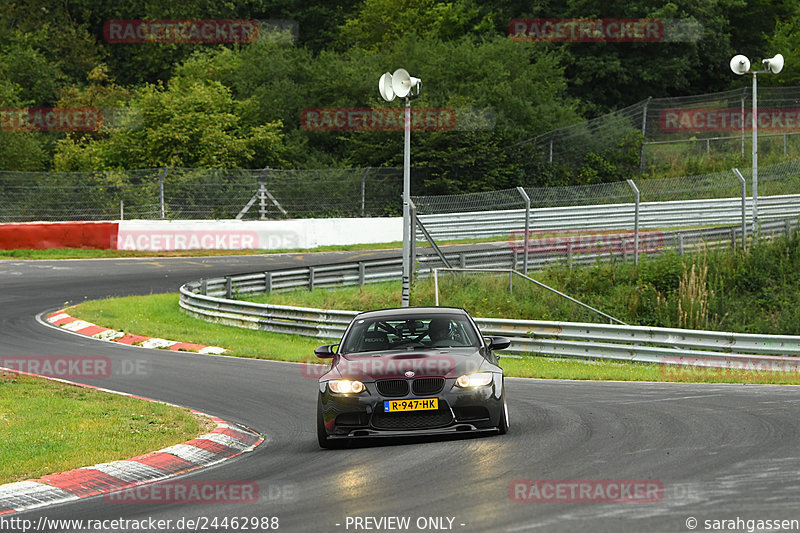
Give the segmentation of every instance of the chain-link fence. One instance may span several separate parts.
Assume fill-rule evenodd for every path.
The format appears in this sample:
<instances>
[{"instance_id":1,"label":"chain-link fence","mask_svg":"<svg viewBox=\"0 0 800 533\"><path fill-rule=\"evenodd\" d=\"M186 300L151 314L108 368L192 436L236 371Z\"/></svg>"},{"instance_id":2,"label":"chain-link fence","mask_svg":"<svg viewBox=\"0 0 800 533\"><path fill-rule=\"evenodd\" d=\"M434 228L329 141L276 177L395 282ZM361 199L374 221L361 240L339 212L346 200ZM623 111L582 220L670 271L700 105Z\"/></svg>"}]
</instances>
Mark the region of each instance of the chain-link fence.
<instances>
[{"instance_id":1,"label":"chain-link fence","mask_svg":"<svg viewBox=\"0 0 800 533\"><path fill-rule=\"evenodd\" d=\"M71 220L158 219L258 219L373 216L393 216L401 214L402 170L395 168L288 170L265 169L259 170L219 169L158 168L122 171L84 172L0 172L0 222Z\"/></svg>"},{"instance_id":2,"label":"chain-link fence","mask_svg":"<svg viewBox=\"0 0 800 533\"><path fill-rule=\"evenodd\" d=\"M710 227L726 225L744 226L758 220L781 219L800 216L800 159L761 167L758 173L758 203L754 202L751 168L740 171L741 179L733 170L703 175L677 178L631 180L602 184L567 187L509 189L460 195L412 197L419 220L434 239L468 239L479 237L524 235L525 228L532 232L550 231L621 231L641 228L660 229L683 227Z\"/></svg>"},{"instance_id":3,"label":"chain-link fence","mask_svg":"<svg viewBox=\"0 0 800 533\"><path fill-rule=\"evenodd\" d=\"M603 116L542 134L529 140L542 161L569 167L585 164L585 158L588 153L603 154L614 152L621 158L630 158L630 150L638 150L638 171L660 170L672 168L682 168L687 158L698 156L715 156L738 157L740 161L749 161L752 145L752 87L745 83L741 89L691 96L668 98L652 98ZM758 105L759 153L764 163L800 157L800 87L763 87L758 89Z\"/></svg>"},{"instance_id":4,"label":"chain-link fence","mask_svg":"<svg viewBox=\"0 0 800 533\"><path fill-rule=\"evenodd\" d=\"M654 179L641 179L608 183L572 186L515 188L457 195L411 196L419 215L426 215L511 210L525 208L526 202L522 190L529 196L531 209L552 207L615 204L634 202L636 192L631 183L639 190L641 202L660 202L722 198L739 198L741 194L741 182L731 170L702 175L685 177ZM758 196L768 196L800 194L800 159L762 166L758 169ZM748 197L752 196L752 168L744 168L740 171L746 182L746 193Z\"/></svg>"}]
</instances>

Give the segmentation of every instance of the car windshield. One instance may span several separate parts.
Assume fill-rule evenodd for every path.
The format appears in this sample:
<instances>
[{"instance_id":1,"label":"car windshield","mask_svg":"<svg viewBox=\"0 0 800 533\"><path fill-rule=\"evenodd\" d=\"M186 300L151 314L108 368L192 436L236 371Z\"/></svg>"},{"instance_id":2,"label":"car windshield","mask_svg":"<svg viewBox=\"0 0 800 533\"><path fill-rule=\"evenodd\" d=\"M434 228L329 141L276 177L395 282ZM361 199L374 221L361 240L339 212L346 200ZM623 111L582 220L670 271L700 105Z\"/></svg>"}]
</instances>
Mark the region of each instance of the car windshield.
<instances>
[{"instance_id":1,"label":"car windshield","mask_svg":"<svg viewBox=\"0 0 800 533\"><path fill-rule=\"evenodd\" d=\"M343 342L342 353L372 352L407 348L442 347L479 347L479 336L469 320L462 316L454 315L437 315L428 317L359 319L354 323Z\"/></svg>"}]
</instances>

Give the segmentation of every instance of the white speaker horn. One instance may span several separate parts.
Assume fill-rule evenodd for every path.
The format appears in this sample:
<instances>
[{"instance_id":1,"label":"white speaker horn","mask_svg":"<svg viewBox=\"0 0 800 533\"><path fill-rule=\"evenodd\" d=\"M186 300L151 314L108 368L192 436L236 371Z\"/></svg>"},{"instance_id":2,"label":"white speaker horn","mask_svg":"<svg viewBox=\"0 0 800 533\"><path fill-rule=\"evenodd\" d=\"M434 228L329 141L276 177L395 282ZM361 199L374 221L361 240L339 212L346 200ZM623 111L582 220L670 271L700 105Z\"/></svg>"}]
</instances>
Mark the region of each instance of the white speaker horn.
<instances>
[{"instance_id":1,"label":"white speaker horn","mask_svg":"<svg viewBox=\"0 0 800 533\"><path fill-rule=\"evenodd\" d=\"M745 56L740 54L733 57L730 62L730 67L733 72L738 75L742 75L748 72L750 68L750 60Z\"/></svg>"},{"instance_id":2,"label":"white speaker horn","mask_svg":"<svg viewBox=\"0 0 800 533\"><path fill-rule=\"evenodd\" d=\"M387 101L391 101L395 99L395 93L392 87L392 75L388 72L384 73L379 80L379 91L383 99Z\"/></svg>"},{"instance_id":3,"label":"white speaker horn","mask_svg":"<svg viewBox=\"0 0 800 533\"><path fill-rule=\"evenodd\" d=\"M403 98L407 97L411 92L413 87L418 87L421 82L419 78L412 77L405 69L399 68L391 75L392 83L392 88L394 92L398 97Z\"/></svg>"},{"instance_id":4,"label":"white speaker horn","mask_svg":"<svg viewBox=\"0 0 800 533\"><path fill-rule=\"evenodd\" d=\"M784 63L784 57L780 54L776 54L773 58L762 60L768 70L775 74L779 73L783 69Z\"/></svg>"}]
</instances>

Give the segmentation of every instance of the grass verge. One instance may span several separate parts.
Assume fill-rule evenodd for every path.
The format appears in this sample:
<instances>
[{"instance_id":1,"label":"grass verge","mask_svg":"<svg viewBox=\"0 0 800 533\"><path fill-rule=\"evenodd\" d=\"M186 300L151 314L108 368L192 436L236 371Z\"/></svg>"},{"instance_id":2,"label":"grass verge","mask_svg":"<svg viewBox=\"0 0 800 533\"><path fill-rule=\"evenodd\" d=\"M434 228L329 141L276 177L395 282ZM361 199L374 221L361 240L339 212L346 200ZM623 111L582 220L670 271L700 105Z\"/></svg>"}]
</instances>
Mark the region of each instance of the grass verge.
<instances>
[{"instance_id":1,"label":"grass verge","mask_svg":"<svg viewBox=\"0 0 800 533\"><path fill-rule=\"evenodd\" d=\"M35 478L48 474L100 463L128 458L192 439L210 428L209 422L194 415L187 409L112 394L35 377L0 371L0 484Z\"/></svg>"},{"instance_id":2,"label":"grass verge","mask_svg":"<svg viewBox=\"0 0 800 533\"><path fill-rule=\"evenodd\" d=\"M292 335L278 334L214 324L190 317L178 309L178 294L157 295L114 298L84 302L68 311L74 316L98 324L138 334L225 347L229 355L288 361L314 361L313 348L329 341ZM771 372L741 371L734 369L672 368L659 365L622 362L563 360L540 357L527 357L519 358L503 357L500 362L507 376L537 378L583 380L648 381L765 384L798 384L798 374ZM304 293L310 300L304 300L301 305L318 305L331 299L339 304L332 307L359 309L357 295L367 298L366 294L377 287L370 285L362 289L350 288ZM387 284L379 289L388 307L397 305L393 300L399 293L399 284ZM276 292L275 298L299 305L298 294Z\"/></svg>"}]
</instances>

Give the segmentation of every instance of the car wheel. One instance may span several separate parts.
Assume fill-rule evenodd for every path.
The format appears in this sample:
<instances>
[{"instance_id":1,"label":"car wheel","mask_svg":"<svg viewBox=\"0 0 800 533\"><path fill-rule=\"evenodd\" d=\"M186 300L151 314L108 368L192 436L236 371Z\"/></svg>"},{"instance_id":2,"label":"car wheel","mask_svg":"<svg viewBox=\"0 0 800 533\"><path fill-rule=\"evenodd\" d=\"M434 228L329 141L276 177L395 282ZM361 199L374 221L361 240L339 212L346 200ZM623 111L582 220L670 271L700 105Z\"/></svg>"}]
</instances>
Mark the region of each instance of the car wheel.
<instances>
[{"instance_id":1,"label":"car wheel","mask_svg":"<svg viewBox=\"0 0 800 533\"><path fill-rule=\"evenodd\" d=\"M497 427L498 433L502 435L507 433L509 428L509 417L505 389L504 389L502 398L503 402L503 412L502 410L500 421Z\"/></svg>"},{"instance_id":2,"label":"car wheel","mask_svg":"<svg viewBox=\"0 0 800 533\"><path fill-rule=\"evenodd\" d=\"M319 446L326 449L333 449L341 447L341 442L334 440L329 437L325 428L322 410L321 401L318 401L317 412L317 434Z\"/></svg>"}]
</instances>

